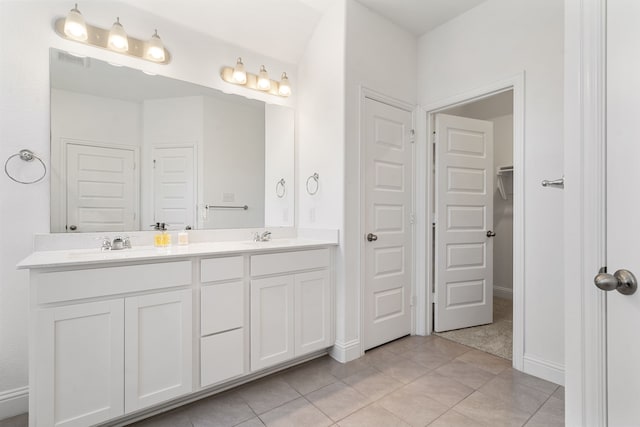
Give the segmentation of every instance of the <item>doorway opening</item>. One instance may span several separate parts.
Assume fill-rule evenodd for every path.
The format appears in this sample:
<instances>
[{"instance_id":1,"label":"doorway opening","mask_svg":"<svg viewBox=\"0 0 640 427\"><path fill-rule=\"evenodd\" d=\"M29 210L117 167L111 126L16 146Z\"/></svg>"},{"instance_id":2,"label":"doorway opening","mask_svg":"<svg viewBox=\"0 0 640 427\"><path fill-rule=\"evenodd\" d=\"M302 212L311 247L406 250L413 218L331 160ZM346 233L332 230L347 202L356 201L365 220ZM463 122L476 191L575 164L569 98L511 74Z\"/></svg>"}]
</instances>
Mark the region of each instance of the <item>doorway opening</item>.
<instances>
[{"instance_id":1,"label":"doorway opening","mask_svg":"<svg viewBox=\"0 0 640 427\"><path fill-rule=\"evenodd\" d=\"M433 205L431 279L433 296L432 330L436 335L513 361L514 216L514 89L510 89L445 107L430 113L430 126L435 136L432 155L431 206Z\"/></svg>"}]
</instances>

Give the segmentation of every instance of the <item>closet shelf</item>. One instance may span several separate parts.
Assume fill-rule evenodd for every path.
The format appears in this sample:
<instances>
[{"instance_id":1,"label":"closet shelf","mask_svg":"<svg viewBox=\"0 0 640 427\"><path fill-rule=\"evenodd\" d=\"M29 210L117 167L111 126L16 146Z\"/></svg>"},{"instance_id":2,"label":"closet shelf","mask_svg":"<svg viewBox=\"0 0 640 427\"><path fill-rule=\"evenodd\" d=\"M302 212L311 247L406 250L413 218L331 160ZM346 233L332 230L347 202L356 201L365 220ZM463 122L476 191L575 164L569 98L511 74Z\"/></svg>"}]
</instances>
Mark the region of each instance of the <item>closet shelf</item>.
<instances>
[{"instance_id":1,"label":"closet shelf","mask_svg":"<svg viewBox=\"0 0 640 427\"><path fill-rule=\"evenodd\" d=\"M497 183L498 189L503 200L507 200L508 198L505 189L504 181L504 177L510 175L513 179L513 173L514 169L513 165L507 165L505 166L499 166L496 173L497 175Z\"/></svg>"}]
</instances>

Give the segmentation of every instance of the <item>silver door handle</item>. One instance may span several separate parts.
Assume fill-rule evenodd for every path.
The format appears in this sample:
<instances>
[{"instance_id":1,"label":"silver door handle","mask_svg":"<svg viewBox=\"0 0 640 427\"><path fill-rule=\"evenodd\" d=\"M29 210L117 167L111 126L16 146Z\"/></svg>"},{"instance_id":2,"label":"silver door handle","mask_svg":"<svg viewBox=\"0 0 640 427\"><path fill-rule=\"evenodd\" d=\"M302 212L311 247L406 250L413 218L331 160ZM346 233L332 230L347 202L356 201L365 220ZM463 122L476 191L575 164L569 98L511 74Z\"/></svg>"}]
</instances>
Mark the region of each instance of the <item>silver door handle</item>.
<instances>
[{"instance_id":1,"label":"silver door handle","mask_svg":"<svg viewBox=\"0 0 640 427\"><path fill-rule=\"evenodd\" d=\"M496 233L491 230L488 230L486 234L487 237L495 237L496 235Z\"/></svg>"},{"instance_id":2,"label":"silver door handle","mask_svg":"<svg viewBox=\"0 0 640 427\"><path fill-rule=\"evenodd\" d=\"M368 233L366 237L369 242L377 241L378 238L377 235L376 235L372 233Z\"/></svg>"},{"instance_id":3,"label":"silver door handle","mask_svg":"<svg viewBox=\"0 0 640 427\"><path fill-rule=\"evenodd\" d=\"M544 187L552 187L550 186L564 188L564 182L565 180L564 175L562 178L554 180L543 180L541 184Z\"/></svg>"},{"instance_id":4,"label":"silver door handle","mask_svg":"<svg viewBox=\"0 0 640 427\"><path fill-rule=\"evenodd\" d=\"M627 270L622 269L615 272L613 275L606 273L606 269L604 266L595 277L594 280L595 285L600 289L606 291L616 290L624 295L631 295L635 293L637 288L637 280L633 273Z\"/></svg>"}]
</instances>

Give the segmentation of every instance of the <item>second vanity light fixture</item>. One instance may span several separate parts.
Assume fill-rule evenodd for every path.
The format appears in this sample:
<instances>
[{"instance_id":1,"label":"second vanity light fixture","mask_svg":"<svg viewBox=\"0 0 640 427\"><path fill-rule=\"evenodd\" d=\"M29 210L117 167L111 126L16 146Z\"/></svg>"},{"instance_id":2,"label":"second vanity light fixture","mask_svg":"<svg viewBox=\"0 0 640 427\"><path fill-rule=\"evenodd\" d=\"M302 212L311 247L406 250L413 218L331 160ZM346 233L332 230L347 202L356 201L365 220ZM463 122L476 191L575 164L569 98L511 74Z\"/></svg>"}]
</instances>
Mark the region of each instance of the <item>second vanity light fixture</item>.
<instances>
[{"instance_id":1,"label":"second vanity light fixture","mask_svg":"<svg viewBox=\"0 0 640 427\"><path fill-rule=\"evenodd\" d=\"M149 40L141 40L128 36L118 16L110 30L88 25L85 21L76 4L74 8L69 12L66 18L60 18L55 21L54 27L57 34L62 38L105 49L159 64L167 64L172 60L169 52L164 46L156 30Z\"/></svg>"},{"instance_id":2,"label":"second vanity light fixture","mask_svg":"<svg viewBox=\"0 0 640 427\"><path fill-rule=\"evenodd\" d=\"M270 79L267 71L264 65L262 65L258 74L247 73L242 58L238 58L235 67L223 67L221 74L222 79L227 82L232 84L239 85L255 90L283 97L287 97L291 95L291 87L287 76L285 72L282 73L280 82L276 81Z\"/></svg>"}]
</instances>

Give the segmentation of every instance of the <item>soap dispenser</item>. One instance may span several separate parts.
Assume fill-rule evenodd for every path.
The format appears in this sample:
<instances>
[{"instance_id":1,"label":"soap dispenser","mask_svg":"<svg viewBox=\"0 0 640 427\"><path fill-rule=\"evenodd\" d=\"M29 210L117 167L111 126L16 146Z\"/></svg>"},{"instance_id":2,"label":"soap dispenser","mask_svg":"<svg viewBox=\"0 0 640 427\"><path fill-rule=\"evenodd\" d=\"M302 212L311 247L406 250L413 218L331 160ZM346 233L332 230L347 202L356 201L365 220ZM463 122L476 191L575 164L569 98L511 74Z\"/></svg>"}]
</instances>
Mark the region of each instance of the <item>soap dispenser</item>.
<instances>
[{"instance_id":1,"label":"soap dispenser","mask_svg":"<svg viewBox=\"0 0 640 427\"><path fill-rule=\"evenodd\" d=\"M153 225L151 225L151 226L156 233L154 235L154 246L157 247L163 247L164 245L164 240L163 231L164 225L159 222L158 222Z\"/></svg>"},{"instance_id":2,"label":"soap dispenser","mask_svg":"<svg viewBox=\"0 0 640 427\"><path fill-rule=\"evenodd\" d=\"M163 247L167 247L171 246L171 235L167 232L168 224L164 223L161 223L162 235L162 245Z\"/></svg>"}]
</instances>

